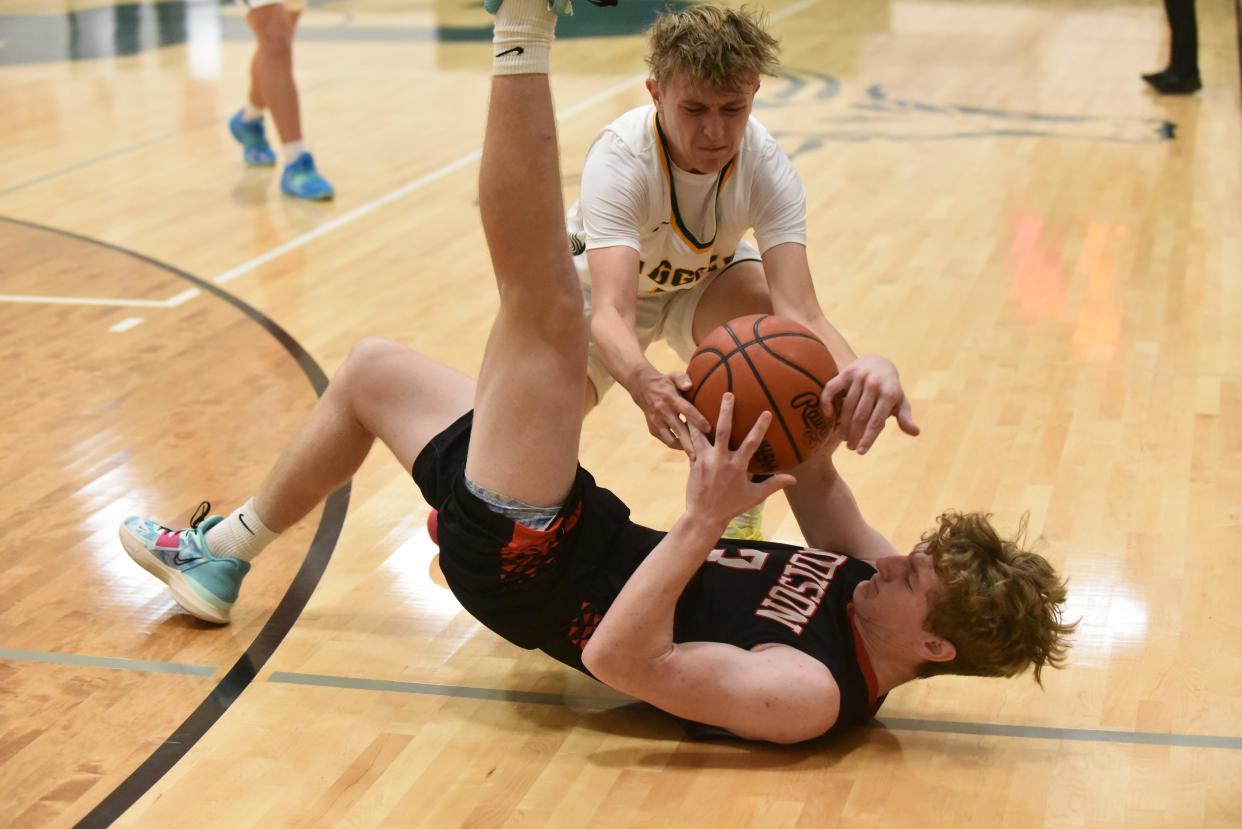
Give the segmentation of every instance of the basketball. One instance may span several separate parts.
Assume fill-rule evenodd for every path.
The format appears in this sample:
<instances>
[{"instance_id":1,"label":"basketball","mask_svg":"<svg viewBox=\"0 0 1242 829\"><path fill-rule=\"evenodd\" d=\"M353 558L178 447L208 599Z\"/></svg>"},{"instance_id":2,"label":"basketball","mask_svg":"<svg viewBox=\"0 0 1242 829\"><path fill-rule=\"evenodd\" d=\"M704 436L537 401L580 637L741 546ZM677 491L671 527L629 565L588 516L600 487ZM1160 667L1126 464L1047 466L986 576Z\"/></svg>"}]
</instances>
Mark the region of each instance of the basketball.
<instances>
[{"instance_id":1,"label":"basketball","mask_svg":"<svg viewBox=\"0 0 1242 829\"><path fill-rule=\"evenodd\" d=\"M710 333L699 346L686 368L692 384L685 397L715 426L724 392L733 392L735 399L730 448L736 449L764 410L772 412L773 418L765 436L749 465L751 473L768 474L784 471L799 465L827 440L834 424L833 413L822 410L819 398L825 384L837 373L837 365L826 347L810 330L792 320L760 313L731 320Z\"/></svg>"}]
</instances>

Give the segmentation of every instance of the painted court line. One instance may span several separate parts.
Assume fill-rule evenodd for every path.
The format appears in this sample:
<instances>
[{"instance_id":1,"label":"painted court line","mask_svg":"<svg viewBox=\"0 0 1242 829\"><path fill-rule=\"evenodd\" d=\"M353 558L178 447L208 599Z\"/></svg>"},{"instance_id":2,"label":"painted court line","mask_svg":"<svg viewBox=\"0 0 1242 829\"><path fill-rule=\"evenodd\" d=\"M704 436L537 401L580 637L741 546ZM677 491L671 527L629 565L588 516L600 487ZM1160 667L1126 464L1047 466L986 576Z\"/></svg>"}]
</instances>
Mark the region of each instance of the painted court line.
<instances>
[{"instance_id":1,"label":"painted court line","mask_svg":"<svg viewBox=\"0 0 1242 829\"><path fill-rule=\"evenodd\" d=\"M1242 737L1180 734L925 720L882 716L870 727L898 731L1102 743L1242 750ZM619 696L582 696L417 682L373 679L277 671L268 676L267 682L295 685L444 697L477 699L501 702L558 706L582 710L609 710L634 704L636 700ZM28 661L84 667L197 676L210 676L219 670L213 666L135 660L122 658L0 648L0 660Z\"/></svg>"},{"instance_id":2,"label":"painted court line","mask_svg":"<svg viewBox=\"0 0 1242 829\"><path fill-rule=\"evenodd\" d=\"M941 721L882 717L872 727L891 730L1102 743L1119 743L1209 748L1242 749L1242 737L1229 737L1117 731ZM358 690L455 697L601 710L606 710L633 704L636 700L619 697L579 697L554 694L411 682L366 679L286 672L275 672L268 678L269 682Z\"/></svg>"},{"instance_id":3,"label":"painted court line","mask_svg":"<svg viewBox=\"0 0 1242 829\"><path fill-rule=\"evenodd\" d=\"M425 696L438 696L549 705L596 710L606 710L633 704L637 700L621 697L588 697L465 686L460 686L403 681L383 680L285 672L273 672L268 679L269 682L356 690L363 690L410 694Z\"/></svg>"},{"instance_id":4,"label":"painted court line","mask_svg":"<svg viewBox=\"0 0 1242 829\"><path fill-rule=\"evenodd\" d=\"M0 648L0 660L28 661L85 667L198 676L210 676L217 672L217 667L190 664L147 661L113 657L103 657L73 654Z\"/></svg>"}]
</instances>

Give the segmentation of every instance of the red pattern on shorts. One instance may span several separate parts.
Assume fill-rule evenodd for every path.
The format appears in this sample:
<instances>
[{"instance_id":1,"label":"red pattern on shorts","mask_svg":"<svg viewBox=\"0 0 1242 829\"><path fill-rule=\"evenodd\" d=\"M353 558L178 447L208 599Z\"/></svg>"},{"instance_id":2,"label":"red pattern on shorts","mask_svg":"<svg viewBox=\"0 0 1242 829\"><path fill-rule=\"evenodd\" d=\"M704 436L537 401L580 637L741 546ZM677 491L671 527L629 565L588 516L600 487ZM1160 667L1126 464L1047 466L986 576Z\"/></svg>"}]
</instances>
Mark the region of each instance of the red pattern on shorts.
<instances>
[{"instance_id":1,"label":"red pattern on shorts","mask_svg":"<svg viewBox=\"0 0 1242 829\"><path fill-rule=\"evenodd\" d=\"M572 643L580 649L584 649L604 615L590 602L584 601L581 605L579 613L570 622L567 632L568 637Z\"/></svg>"},{"instance_id":2,"label":"red pattern on shorts","mask_svg":"<svg viewBox=\"0 0 1242 829\"><path fill-rule=\"evenodd\" d=\"M500 581L507 583L517 583L533 577L554 561L553 550L561 538L575 527L579 519L582 506L580 501L570 516L558 518L546 530L535 530L515 522L511 539L500 551Z\"/></svg>"}]
</instances>

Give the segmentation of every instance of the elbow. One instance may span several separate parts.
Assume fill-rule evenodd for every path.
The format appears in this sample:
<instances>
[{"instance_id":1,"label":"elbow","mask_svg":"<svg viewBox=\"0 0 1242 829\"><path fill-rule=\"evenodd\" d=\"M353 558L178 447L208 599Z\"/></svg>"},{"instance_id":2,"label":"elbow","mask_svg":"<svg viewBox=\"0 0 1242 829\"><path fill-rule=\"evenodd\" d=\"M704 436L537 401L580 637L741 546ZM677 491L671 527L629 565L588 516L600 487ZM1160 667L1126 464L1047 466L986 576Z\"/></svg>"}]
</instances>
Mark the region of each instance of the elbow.
<instances>
[{"instance_id":1,"label":"elbow","mask_svg":"<svg viewBox=\"0 0 1242 829\"><path fill-rule=\"evenodd\" d=\"M607 655L607 649L601 637L595 635L588 641L582 652L582 662L587 671L598 680L606 684L610 684L607 678L609 671Z\"/></svg>"}]
</instances>

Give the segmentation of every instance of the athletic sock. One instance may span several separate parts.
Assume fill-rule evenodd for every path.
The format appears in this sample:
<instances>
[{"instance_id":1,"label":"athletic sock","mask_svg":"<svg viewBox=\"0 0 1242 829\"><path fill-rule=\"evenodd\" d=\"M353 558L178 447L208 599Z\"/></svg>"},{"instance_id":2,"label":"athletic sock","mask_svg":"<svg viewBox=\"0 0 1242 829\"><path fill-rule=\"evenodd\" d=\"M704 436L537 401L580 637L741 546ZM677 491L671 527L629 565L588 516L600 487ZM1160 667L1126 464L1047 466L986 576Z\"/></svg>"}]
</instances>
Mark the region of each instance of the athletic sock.
<instances>
[{"instance_id":1,"label":"athletic sock","mask_svg":"<svg viewBox=\"0 0 1242 829\"><path fill-rule=\"evenodd\" d=\"M243 109L242 116L242 121L251 122L261 120L264 116L265 108L257 107L247 101Z\"/></svg>"},{"instance_id":2,"label":"athletic sock","mask_svg":"<svg viewBox=\"0 0 1242 829\"><path fill-rule=\"evenodd\" d=\"M286 165L296 160L306 149L305 142L300 140L283 143L283 151Z\"/></svg>"},{"instance_id":3,"label":"athletic sock","mask_svg":"<svg viewBox=\"0 0 1242 829\"><path fill-rule=\"evenodd\" d=\"M279 536L263 523L254 507L254 497L206 532L205 540L210 551L217 556L228 556L250 561Z\"/></svg>"},{"instance_id":4,"label":"athletic sock","mask_svg":"<svg viewBox=\"0 0 1242 829\"><path fill-rule=\"evenodd\" d=\"M555 35L556 15L548 10L548 0L504 0L495 15L493 42L493 75L536 74L547 74L549 70L549 52Z\"/></svg>"}]
</instances>

